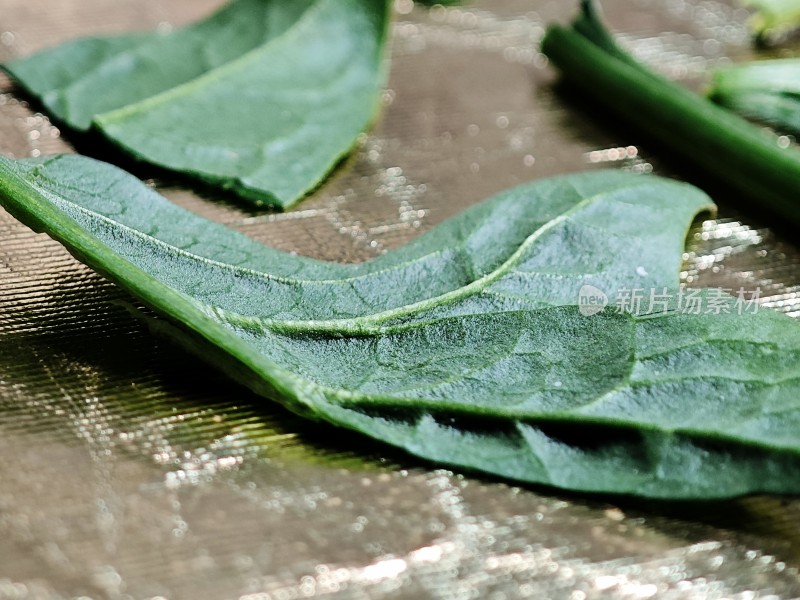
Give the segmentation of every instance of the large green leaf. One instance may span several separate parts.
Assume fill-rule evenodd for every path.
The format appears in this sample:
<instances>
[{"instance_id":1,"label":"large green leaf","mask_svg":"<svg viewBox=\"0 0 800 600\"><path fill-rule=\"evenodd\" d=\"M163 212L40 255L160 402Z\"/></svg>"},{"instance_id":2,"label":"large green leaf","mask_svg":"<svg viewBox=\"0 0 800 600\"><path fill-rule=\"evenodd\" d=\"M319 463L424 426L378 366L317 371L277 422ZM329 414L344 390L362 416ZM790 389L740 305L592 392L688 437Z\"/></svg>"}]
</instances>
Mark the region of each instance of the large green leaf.
<instances>
[{"instance_id":1,"label":"large green leaf","mask_svg":"<svg viewBox=\"0 0 800 600\"><path fill-rule=\"evenodd\" d=\"M800 492L800 360L800 331L796 322L779 313L735 311L735 299L713 298L726 310L694 314L671 303L670 310L621 312L608 308L590 317L578 307L580 290L589 284L612 295L621 290L675 288L686 231L696 213L711 208L707 197L690 186L657 178L605 172L570 176L518 187L464 212L408 245L366 264L336 265L278 252L180 209L119 170L79 156L0 163L0 198L15 216L64 243L80 259L121 284L167 318L153 326L264 395L300 413L362 432L425 458L518 480L582 490L679 498L723 497L755 491Z\"/></svg>"},{"instance_id":2,"label":"large green leaf","mask_svg":"<svg viewBox=\"0 0 800 600\"><path fill-rule=\"evenodd\" d=\"M75 129L98 128L105 136L139 159L223 186L256 203L288 207L316 186L350 148L376 112L378 90L382 80L382 55L388 17L388 0L236 0L207 19L171 34L135 34L118 37L81 39L5 65L5 69L27 90L38 97L54 115Z\"/></svg>"}]
</instances>

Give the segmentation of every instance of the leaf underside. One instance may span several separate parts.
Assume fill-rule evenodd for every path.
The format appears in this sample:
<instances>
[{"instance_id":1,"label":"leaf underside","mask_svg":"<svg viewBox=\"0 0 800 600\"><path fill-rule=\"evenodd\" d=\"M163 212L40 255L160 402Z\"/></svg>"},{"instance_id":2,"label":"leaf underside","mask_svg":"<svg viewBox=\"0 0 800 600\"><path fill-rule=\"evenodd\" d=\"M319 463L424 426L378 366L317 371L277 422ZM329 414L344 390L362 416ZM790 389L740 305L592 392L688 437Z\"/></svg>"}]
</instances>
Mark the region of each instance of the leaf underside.
<instances>
[{"instance_id":1,"label":"leaf underside","mask_svg":"<svg viewBox=\"0 0 800 600\"><path fill-rule=\"evenodd\" d=\"M731 314L691 314L677 310L647 314L620 313L610 308L588 317L577 309L579 289L589 284L612 295L627 289L675 289L687 227L698 213L712 208L707 197L693 187L671 181L616 172L581 174L520 186L472 208L404 247L361 265L333 264L279 252L176 207L123 171L87 158L68 156L16 162L0 159L0 199L11 212L28 225L61 241L80 259L125 287L165 317L158 329L259 392L301 414L355 430L430 460L516 480L576 490L667 498L718 498L757 491L800 492L800 338L795 320L772 311L738 314L731 299L723 303Z\"/></svg>"},{"instance_id":2,"label":"leaf underside","mask_svg":"<svg viewBox=\"0 0 800 600\"><path fill-rule=\"evenodd\" d=\"M5 65L5 70L62 122L77 130L96 129L135 158L221 186L254 203L287 208L317 186L341 158L348 153L377 110L377 94L383 79L382 57L388 17L388 2L381 0L236 0L205 20L170 34L150 33L80 39Z\"/></svg>"}]
</instances>

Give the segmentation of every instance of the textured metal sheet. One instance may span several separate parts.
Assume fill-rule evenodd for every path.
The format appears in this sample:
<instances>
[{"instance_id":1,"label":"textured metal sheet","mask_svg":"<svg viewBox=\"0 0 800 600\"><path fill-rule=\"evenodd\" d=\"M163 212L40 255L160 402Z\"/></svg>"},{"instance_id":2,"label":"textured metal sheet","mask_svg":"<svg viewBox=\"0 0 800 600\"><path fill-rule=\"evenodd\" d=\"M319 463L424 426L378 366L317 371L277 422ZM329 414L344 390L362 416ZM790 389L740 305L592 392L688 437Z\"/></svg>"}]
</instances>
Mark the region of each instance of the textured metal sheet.
<instances>
[{"instance_id":1,"label":"textured metal sheet","mask_svg":"<svg viewBox=\"0 0 800 600\"><path fill-rule=\"evenodd\" d=\"M61 247L0 212L0 599L121 598L146 599L461 598L699 598L800 598L799 501L762 496L712 504L676 504L589 498L538 488L524 488L436 469L353 434L303 422L233 383L153 336L130 309L136 302L71 258ZM357 152L320 191L289 214L250 211L162 180L154 183L174 201L276 247L331 260L358 261L397 246L471 204L513 184L558 173L608 166L682 176L680 157L666 157L640 143L635 133L604 124L602 115L555 94L546 61L535 49L547 21L572 14L575 3L537 0L476 1L467 7L426 11L397 0L391 77L382 118ZM692 0L608 0L607 15L635 53L672 77L696 83L709 66L750 53L744 13L723 2ZM716 196L723 215L694 229L683 278L694 285L762 287L765 303L790 311L799 311L800 257L793 243L761 225L757 211L737 212L734 197ZM196 18L220 4L218 0L1 0L0 60L84 33L173 26ZM48 120L21 101L7 80L0 80L0 152L18 157L71 150L69 142Z\"/></svg>"}]
</instances>

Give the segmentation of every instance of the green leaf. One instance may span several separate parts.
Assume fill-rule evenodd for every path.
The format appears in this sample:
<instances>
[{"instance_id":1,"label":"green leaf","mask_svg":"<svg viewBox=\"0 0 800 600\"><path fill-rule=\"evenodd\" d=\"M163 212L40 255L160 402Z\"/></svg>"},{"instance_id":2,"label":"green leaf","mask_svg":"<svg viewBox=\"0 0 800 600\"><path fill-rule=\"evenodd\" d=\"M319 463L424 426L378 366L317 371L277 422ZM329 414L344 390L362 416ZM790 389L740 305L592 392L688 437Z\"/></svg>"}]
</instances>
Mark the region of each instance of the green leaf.
<instances>
[{"instance_id":1,"label":"green leaf","mask_svg":"<svg viewBox=\"0 0 800 600\"><path fill-rule=\"evenodd\" d=\"M748 117L774 125L779 130L787 133L800 134L800 59L775 59L755 62L718 69L714 73L709 96L714 102Z\"/></svg>"},{"instance_id":2,"label":"green leaf","mask_svg":"<svg viewBox=\"0 0 800 600\"><path fill-rule=\"evenodd\" d=\"M757 9L750 21L750 27L756 35L763 36L773 30L787 30L792 29L800 25L800 3L796 0L741 0L743 5Z\"/></svg>"},{"instance_id":3,"label":"green leaf","mask_svg":"<svg viewBox=\"0 0 800 600\"><path fill-rule=\"evenodd\" d=\"M291 28L312 4L313 0L297 0L290 3L258 0L236 0L205 20L172 33L138 33L118 36L82 38L10 63L5 68L32 94L37 96L54 115L74 129L87 130L95 116L141 101L177 86L186 83L227 64L271 41Z\"/></svg>"},{"instance_id":4,"label":"green leaf","mask_svg":"<svg viewBox=\"0 0 800 600\"><path fill-rule=\"evenodd\" d=\"M796 200L797 184L800 179L800 155L792 148L781 147L776 136L683 87L652 72L620 49L598 18L593 1L583 0L581 13L569 27L554 25L549 28L542 43L542 50L570 85L579 90L595 112L601 108L631 126L671 154L678 156L709 180L733 190L736 195L751 201L760 214L780 218L782 222L800 225L800 208Z\"/></svg>"},{"instance_id":5,"label":"green leaf","mask_svg":"<svg viewBox=\"0 0 800 600\"><path fill-rule=\"evenodd\" d=\"M5 65L5 69L28 91L39 98L55 116L77 130L95 127L134 157L227 188L254 203L288 207L314 188L349 150L377 111L377 94L383 78L382 57L389 11L387 0L236 0L206 20L171 34L136 34L119 37L82 39Z\"/></svg>"},{"instance_id":6,"label":"green leaf","mask_svg":"<svg viewBox=\"0 0 800 600\"><path fill-rule=\"evenodd\" d=\"M676 288L686 230L697 213L712 208L706 195L683 183L615 172L581 174L520 186L474 207L404 247L365 264L339 265L281 253L176 207L122 171L87 158L68 156L15 162L0 158L0 200L16 217L63 242L78 258L118 282L163 316L152 326L259 392L301 414L355 430L431 460L513 479L578 490L673 498L723 497L757 491L800 492L800 359L800 331L796 322L779 313L736 311L734 298L716 298L730 314L693 314L672 304L669 311L621 312L608 308L590 317L579 306L579 291L589 284L613 297L620 290Z\"/></svg>"}]
</instances>

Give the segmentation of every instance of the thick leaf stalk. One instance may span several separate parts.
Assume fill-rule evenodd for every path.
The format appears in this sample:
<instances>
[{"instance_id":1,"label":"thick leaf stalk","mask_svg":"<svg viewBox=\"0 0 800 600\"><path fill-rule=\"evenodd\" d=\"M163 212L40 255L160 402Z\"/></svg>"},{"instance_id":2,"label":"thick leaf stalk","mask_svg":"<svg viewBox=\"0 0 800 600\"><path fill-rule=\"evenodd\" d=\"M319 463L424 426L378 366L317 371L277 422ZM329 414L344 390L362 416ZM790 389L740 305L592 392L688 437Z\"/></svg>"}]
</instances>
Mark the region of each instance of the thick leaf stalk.
<instances>
[{"instance_id":1,"label":"thick leaf stalk","mask_svg":"<svg viewBox=\"0 0 800 600\"><path fill-rule=\"evenodd\" d=\"M800 155L794 148L780 147L778 137L746 121L725 109L658 75L641 66L615 44L598 18L592 3L587 0L582 3L582 11L571 27L551 26L542 42L542 50L570 84L581 90L585 96L617 117L642 131L683 160L692 164L711 177L734 188L757 203L759 209L766 210L795 225L800 225Z\"/></svg>"}]
</instances>

